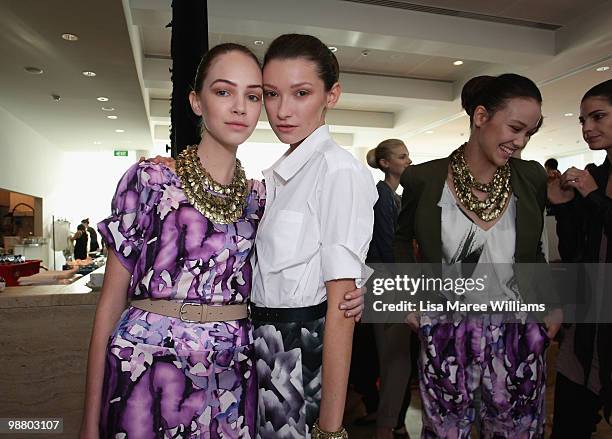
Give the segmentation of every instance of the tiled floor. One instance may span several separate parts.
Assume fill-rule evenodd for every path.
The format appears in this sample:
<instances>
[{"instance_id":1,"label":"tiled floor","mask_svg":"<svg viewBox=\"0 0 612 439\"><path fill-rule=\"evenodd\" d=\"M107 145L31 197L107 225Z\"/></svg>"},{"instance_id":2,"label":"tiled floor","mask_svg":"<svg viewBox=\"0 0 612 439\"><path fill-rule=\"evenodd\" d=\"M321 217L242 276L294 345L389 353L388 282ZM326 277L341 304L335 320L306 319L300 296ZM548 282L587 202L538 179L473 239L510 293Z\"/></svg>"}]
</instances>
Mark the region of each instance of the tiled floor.
<instances>
[{"instance_id":1,"label":"tiled floor","mask_svg":"<svg viewBox=\"0 0 612 439\"><path fill-rule=\"evenodd\" d=\"M347 402L345 417L345 423L351 439L373 439L375 429L374 425L363 427L357 427L351 424L353 420L366 413L358 395L350 390ZM546 438L549 437L553 409L554 393L554 364L558 348L554 345L549 349L548 356L549 372L548 376L546 409L547 417L547 433ZM408 411L406 419L406 425L411 439L418 439L420 436L421 422L420 399L418 394L418 390L414 387L411 405ZM612 439L612 428L602 420L598 426L598 431L592 435L592 439ZM477 437L474 433L473 438Z\"/></svg>"}]
</instances>

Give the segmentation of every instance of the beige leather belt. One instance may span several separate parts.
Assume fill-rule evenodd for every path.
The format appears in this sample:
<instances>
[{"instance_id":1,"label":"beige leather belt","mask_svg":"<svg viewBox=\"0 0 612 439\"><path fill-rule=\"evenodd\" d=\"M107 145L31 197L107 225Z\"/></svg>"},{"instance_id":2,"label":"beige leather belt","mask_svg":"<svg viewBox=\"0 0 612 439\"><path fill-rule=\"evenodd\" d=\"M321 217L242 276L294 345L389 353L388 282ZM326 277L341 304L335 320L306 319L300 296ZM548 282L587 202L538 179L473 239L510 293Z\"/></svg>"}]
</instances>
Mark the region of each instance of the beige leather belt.
<instances>
[{"instance_id":1,"label":"beige leather belt","mask_svg":"<svg viewBox=\"0 0 612 439\"><path fill-rule=\"evenodd\" d=\"M243 319L248 317L248 309L247 304L221 305L215 306L190 302L184 302L161 299L157 300L145 299L131 301L131 306L160 315L177 318L184 322L196 323L216 322L238 320Z\"/></svg>"}]
</instances>

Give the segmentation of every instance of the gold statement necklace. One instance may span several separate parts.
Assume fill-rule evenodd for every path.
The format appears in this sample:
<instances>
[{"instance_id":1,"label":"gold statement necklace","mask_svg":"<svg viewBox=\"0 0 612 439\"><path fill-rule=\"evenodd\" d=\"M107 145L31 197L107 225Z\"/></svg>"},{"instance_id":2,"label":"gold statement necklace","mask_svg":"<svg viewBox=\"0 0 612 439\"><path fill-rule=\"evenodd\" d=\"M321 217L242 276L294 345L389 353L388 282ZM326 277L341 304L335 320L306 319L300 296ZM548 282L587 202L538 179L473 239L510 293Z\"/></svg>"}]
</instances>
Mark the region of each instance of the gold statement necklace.
<instances>
[{"instance_id":1,"label":"gold statement necklace","mask_svg":"<svg viewBox=\"0 0 612 439\"><path fill-rule=\"evenodd\" d=\"M465 143L452 153L450 159L453 182L457 196L464 207L473 212L481 219L486 222L492 221L498 218L501 214L512 190L510 181L511 171L509 163L497 169L492 180L488 183L480 183L473 177L465 160ZM481 201L473 194L473 189L486 193L487 195L486 199Z\"/></svg>"},{"instance_id":2,"label":"gold statement necklace","mask_svg":"<svg viewBox=\"0 0 612 439\"><path fill-rule=\"evenodd\" d=\"M241 216L246 203L247 191L246 177L240 161L236 158L236 166L233 179L229 185L218 184L203 167L197 154L197 145L191 145L180 153L176 163L176 170L182 184L187 200L201 213L213 222L221 224L235 223Z\"/></svg>"}]
</instances>

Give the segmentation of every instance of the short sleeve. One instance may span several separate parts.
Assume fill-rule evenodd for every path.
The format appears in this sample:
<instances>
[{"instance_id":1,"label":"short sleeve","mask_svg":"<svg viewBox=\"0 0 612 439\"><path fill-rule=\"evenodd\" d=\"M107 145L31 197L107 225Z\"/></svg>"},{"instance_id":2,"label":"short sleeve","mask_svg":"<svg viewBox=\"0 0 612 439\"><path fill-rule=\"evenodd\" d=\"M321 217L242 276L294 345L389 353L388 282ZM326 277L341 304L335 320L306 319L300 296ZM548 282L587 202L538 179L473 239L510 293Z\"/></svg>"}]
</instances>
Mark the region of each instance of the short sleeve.
<instances>
[{"instance_id":1,"label":"short sleeve","mask_svg":"<svg viewBox=\"0 0 612 439\"><path fill-rule=\"evenodd\" d=\"M119 182L111 203L111 215L98 224L98 230L110 248L112 248L122 264L129 272L133 272L143 245L143 230L144 204L142 200L147 195L143 193L141 182L141 167L137 164L128 169Z\"/></svg>"},{"instance_id":2,"label":"short sleeve","mask_svg":"<svg viewBox=\"0 0 612 439\"><path fill-rule=\"evenodd\" d=\"M322 188L320 200L320 215L322 272L324 281L339 279L351 279L362 280L367 277L366 273L371 271L365 266L365 259L372 238L374 218L373 206L376 202L378 195L372 176L366 169L361 169L356 165L352 165L333 170L327 174Z\"/></svg>"}]
</instances>

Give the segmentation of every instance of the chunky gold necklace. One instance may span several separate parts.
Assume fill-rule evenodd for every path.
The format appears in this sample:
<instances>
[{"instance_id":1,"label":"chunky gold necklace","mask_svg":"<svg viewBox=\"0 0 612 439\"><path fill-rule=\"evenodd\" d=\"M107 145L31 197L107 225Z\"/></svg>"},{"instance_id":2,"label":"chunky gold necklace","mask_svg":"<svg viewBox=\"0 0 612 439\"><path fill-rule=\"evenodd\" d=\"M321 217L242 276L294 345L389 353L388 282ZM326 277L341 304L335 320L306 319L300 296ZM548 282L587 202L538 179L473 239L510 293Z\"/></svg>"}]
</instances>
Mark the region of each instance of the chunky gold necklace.
<instances>
[{"instance_id":1,"label":"chunky gold necklace","mask_svg":"<svg viewBox=\"0 0 612 439\"><path fill-rule=\"evenodd\" d=\"M511 174L509 163L497 169L492 180L488 183L481 183L475 180L468 167L464 157L465 143L452 153L450 159L453 182L457 196L464 207L473 212L481 219L486 222L492 221L498 218L503 211L512 189L510 180ZM487 193L487 198L481 201L473 194L472 188Z\"/></svg>"},{"instance_id":2,"label":"chunky gold necklace","mask_svg":"<svg viewBox=\"0 0 612 439\"><path fill-rule=\"evenodd\" d=\"M189 147L180 153L176 163L176 169L187 199L196 209L213 222L223 224L227 224L235 222L241 218L246 202L247 192L246 176L239 160L236 158L236 167L232 181L229 185L222 185L216 182L202 166L197 153L197 144Z\"/></svg>"}]
</instances>

